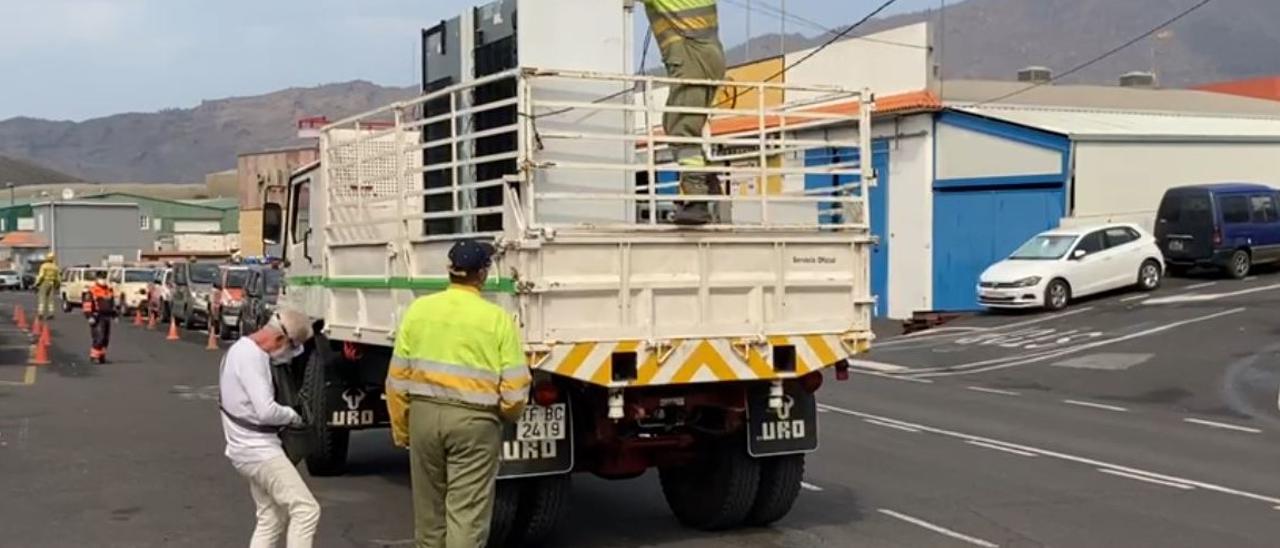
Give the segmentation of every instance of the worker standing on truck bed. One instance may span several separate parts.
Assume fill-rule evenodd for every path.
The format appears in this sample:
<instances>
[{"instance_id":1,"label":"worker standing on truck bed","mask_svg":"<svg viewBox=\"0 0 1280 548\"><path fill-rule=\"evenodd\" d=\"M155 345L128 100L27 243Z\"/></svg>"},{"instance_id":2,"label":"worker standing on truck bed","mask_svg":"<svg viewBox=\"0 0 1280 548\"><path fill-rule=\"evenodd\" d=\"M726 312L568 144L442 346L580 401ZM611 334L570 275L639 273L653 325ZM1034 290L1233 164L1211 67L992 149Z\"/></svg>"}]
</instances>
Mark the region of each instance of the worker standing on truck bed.
<instances>
[{"instance_id":1,"label":"worker standing on truck bed","mask_svg":"<svg viewBox=\"0 0 1280 548\"><path fill-rule=\"evenodd\" d=\"M410 449L416 544L420 548L481 548L487 543L500 455L503 418L514 421L522 414L532 380L514 318L481 295L492 262L493 246L468 239L456 243L448 253L450 286L446 291L416 299L408 308L399 326L385 388L394 442Z\"/></svg>"},{"instance_id":2,"label":"worker standing on truck bed","mask_svg":"<svg viewBox=\"0 0 1280 548\"><path fill-rule=\"evenodd\" d=\"M38 291L37 316L45 321L54 318L54 302L60 282L61 273L56 263L56 255L52 251L46 255L45 260L39 268L35 283Z\"/></svg>"},{"instance_id":3,"label":"worker standing on truck bed","mask_svg":"<svg viewBox=\"0 0 1280 548\"><path fill-rule=\"evenodd\" d=\"M682 79L723 80L726 72L724 50L718 35L717 0L643 0L652 32L659 46L668 76ZM709 115L698 113L668 112L663 117L663 131L668 137L701 138ZM698 85L671 85L667 107L712 108L717 87ZM718 177L710 173L681 172L680 177L680 192L685 195L720 194ZM677 205L674 223L686 225L701 225L712 221L710 206L707 201L688 201ZM706 168L707 162L701 146L693 143L674 143L670 145L678 164L682 168Z\"/></svg>"},{"instance_id":4,"label":"worker standing on truck bed","mask_svg":"<svg viewBox=\"0 0 1280 548\"><path fill-rule=\"evenodd\" d=\"M91 329L91 338L90 361L101 364L106 364L106 355L110 340L111 324L117 315L115 295L107 280L107 270L101 270L92 285L82 298L82 307Z\"/></svg>"}]
</instances>

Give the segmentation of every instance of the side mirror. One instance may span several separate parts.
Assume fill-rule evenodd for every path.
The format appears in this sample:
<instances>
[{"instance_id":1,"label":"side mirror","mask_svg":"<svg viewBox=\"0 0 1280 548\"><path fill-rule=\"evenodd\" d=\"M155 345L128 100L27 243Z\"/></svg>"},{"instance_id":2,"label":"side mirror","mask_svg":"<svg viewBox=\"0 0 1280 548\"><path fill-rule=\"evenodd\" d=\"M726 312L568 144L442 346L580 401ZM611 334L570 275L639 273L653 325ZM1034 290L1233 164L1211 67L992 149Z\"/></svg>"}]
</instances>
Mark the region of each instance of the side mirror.
<instances>
[{"instance_id":1,"label":"side mirror","mask_svg":"<svg viewBox=\"0 0 1280 548\"><path fill-rule=\"evenodd\" d=\"M264 243L271 244L277 244L281 242L284 223L282 207L278 204L269 202L264 205L263 212L262 231Z\"/></svg>"},{"instance_id":2,"label":"side mirror","mask_svg":"<svg viewBox=\"0 0 1280 548\"><path fill-rule=\"evenodd\" d=\"M1089 253L1083 249L1076 249L1072 254L1072 260L1079 260L1086 256Z\"/></svg>"}]
</instances>

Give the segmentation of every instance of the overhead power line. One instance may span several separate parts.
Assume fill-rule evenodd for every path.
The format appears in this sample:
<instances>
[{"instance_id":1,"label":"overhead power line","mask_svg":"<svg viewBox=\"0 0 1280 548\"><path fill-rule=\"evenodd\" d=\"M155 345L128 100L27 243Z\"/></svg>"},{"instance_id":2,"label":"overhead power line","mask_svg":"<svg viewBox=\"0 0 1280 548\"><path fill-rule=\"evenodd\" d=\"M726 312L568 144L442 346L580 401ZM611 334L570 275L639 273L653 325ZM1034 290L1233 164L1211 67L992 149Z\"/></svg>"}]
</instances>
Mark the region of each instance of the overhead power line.
<instances>
[{"instance_id":1,"label":"overhead power line","mask_svg":"<svg viewBox=\"0 0 1280 548\"><path fill-rule=\"evenodd\" d=\"M789 21L822 33L820 37L837 34L841 31L827 27L809 18L766 4L753 4L749 5L742 0L720 0L726 3L746 9L751 9L760 11L781 21ZM927 49L927 46L909 43L863 36L850 38L858 40L915 49Z\"/></svg>"},{"instance_id":2,"label":"overhead power line","mask_svg":"<svg viewBox=\"0 0 1280 548\"><path fill-rule=\"evenodd\" d=\"M1043 82L1038 82L1000 96L966 106L975 107L1000 102L1040 87L1054 83L1062 79L1077 73L1128 48L1137 43L1155 34L1206 6L1214 0L1200 0L1199 2L1185 9L1153 28L1095 57Z\"/></svg>"}]
</instances>

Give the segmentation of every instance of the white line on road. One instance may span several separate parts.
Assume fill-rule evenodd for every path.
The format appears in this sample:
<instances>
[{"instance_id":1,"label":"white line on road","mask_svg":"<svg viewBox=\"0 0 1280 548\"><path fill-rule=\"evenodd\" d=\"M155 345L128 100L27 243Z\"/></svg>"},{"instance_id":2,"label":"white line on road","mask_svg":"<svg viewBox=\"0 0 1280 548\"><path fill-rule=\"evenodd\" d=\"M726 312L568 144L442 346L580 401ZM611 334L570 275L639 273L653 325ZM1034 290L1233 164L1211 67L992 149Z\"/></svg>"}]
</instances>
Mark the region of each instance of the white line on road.
<instances>
[{"instance_id":1,"label":"white line on road","mask_svg":"<svg viewBox=\"0 0 1280 548\"><path fill-rule=\"evenodd\" d=\"M916 383L929 384L933 382L932 380L910 377L893 375L872 371L851 368L849 372L856 374L872 376L899 381L912 382Z\"/></svg>"},{"instance_id":2,"label":"white line on road","mask_svg":"<svg viewBox=\"0 0 1280 548\"><path fill-rule=\"evenodd\" d=\"M852 367L867 370L886 373L895 373L909 370L910 368L905 366L866 360L852 359L848 359L848 364Z\"/></svg>"},{"instance_id":3,"label":"white line on road","mask_svg":"<svg viewBox=\"0 0 1280 548\"><path fill-rule=\"evenodd\" d=\"M1125 341L1158 333L1179 327L1242 312L1247 309L1240 307L1228 310L1170 323L1126 335L1074 346L1059 351L1042 353L1025 359L1001 363L994 365L963 370L943 371L915 374L916 378L926 377L949 376L987 372L1034 363L1107 345Z\"/></svg>"},{"instance_id":4,"label":"white line on road","mask_svg":"<svg viewBox=\"0 0 1280 548\"><path fill-rule=\"evenodd\" d=\"M1142 300L1150 297L1150 293L1145 293L1136 295L1120 299L1120 302L1129 302L1137 300Z\"/></svg>"},{"instance_id":5,"label":"white line on road","mask_svg":"<svg viewBox=\"0 0 1280 548\"><path fill-rule=\"evenodd\" d=\"M964 327L958 326L942 327L892 338L882 341L877 341L874 346L878 348L900 344L916 343L951 337L958 337L977 332L1000 332L1015 328L1046 322L1092 311L1094 307L1081 307L1054 314L1043 315L1026 320L1005 324L986 327Z\"/></svg>"},{"instance_id":6,"label":"white line on road","mask_svg":"<svg viewBox=\"0 0 1280 548\"><path fill-rule=\"evenodd\" d=\"M801 488L809 491L818 492L822 492L824 489L816 485L806 482L802 481L800 484Z\"/></svg>"},{"instance_id":7,"label":"white line on road","mask_svg":"<svg viewBox=\"0 0 1280 548\"><path fill-rule=\"evenodd\" d=\"M903 514L889 509L879 508L878 512L894 518L961 541L986 548L998 548L998 545L982 539L963 534L909 515Z\"/></svg>"},{"instance_id":8,"label":"white line on road","mask_svg":"<svg viewBox=\"0 0 1280 548\"><path fill-rule=\"evenodd\" d=\"M976 446L991 449L1025 457L1036 457L1036 454L995 444L971 440L967 440L965 443Z\"/></svg>"},{"instance_id":9,"label":"white line on road","mask_svg":"<svg viewBox=\"0 0 1280 548\"><path fill-rule=\"evenodd\" d=\"M920 430L892 422L889 422L872 419L862 419L867 423L887 428L890 428L913 433L919 433Z\"/></svg>"},{"instance_id":10,"label":"white line on road","mask_svg":"<svg viewBox=\"0 0 1280 548\"><path fill-rule=\"evenodd\" d=\"M986 393L1003 395L1008 396L1020 396L1020 393L1012 391L989 388L978 386L967 386L966 388L969 390Z\"/></svg>"},{"instance_id":11,"label":"white line on road","mask_svg":"<svg viewBox=\"0 0 1280 548\"><path fill-rule=\"evenodd\" d=\"M1179 295L1152 299L1143 302L1144 305L1175 304L1180 303L1203 302L1244 295L1277 289L1280 289L1280 284L1275 284L1264 286L1223 293Z\"/></svg>"},{"instance_id":12,"label":"white line on road","mask_svg":"<svg viewBox=\"0 0 1280 548\"><path fill-rule=\"evenodd\" d=\"M893 419L879 415L851 410L824 404L818 404L833 412L866 420L870 419L888 423L894 423L907 428L912 428L920 431L967 441L979 441L1003 446L1037 454L1037 455L1085 465L1097 468L1105 468L1143 476L1148 478L1183 484L1218 493L1263 502L1275 507L1280 506L1280 497L1269 496L1215 484L1153 472L1085 457L1013 443L975 435Z\"/></svg>"},{"instance_id":13,"label":"white line on road","mask_svg":"<svg viewBox=\"0 0 1280 548\"><path fill-rule=\"evenodd\" d=\"M1068 400L1063 400L1063 403L1074 405L1099 409L1120 412L1128 412L1127 408L1085 401L1066 399Z\"/></svg>"},{"instance_id":14,"label":"white line on road","mask_svg":"<svg viewBox=\"0 0 1280 548\"><path fill-rule=\"evenodd\" d=\"M1203 283L1187 286L1183 289L1192 290L1210 287L1216 285L1218 282L1207 282Z\"/></svg>"},{"instance_id":15,"label":"white line on road","mask_svg":"<svg viewBox=\"0 0 1280 548\"><path fill-rule=\"evenodd\" d=\"M1184 422L1191 423L1216 428L1236 431L1255 434L1261 434L1262 430L1255 428L1241 426L1232 424L1193 418L1184 418Z\"/></svg>"},{"instance_id":16,"label":"white line on road","mask_svg":"<svg viewBox=\"0 0 1280 548\"><path fill-rule=\"evenodd\" d=\"M1098 471L1107 474L1165 486L1186 490L1194 489L1194 486L1183 483L1152 478L1144 475L1131 473L1107 468L1098 468Z\"/></svg>"}]
</instances>

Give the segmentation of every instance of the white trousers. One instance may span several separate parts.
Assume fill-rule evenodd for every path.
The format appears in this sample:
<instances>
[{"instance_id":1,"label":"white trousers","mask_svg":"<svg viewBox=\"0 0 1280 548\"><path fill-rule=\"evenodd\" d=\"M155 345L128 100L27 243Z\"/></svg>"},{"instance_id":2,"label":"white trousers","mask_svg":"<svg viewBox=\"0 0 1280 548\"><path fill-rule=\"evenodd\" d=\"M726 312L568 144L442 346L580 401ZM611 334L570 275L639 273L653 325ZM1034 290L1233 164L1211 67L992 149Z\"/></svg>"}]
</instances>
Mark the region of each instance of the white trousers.
<instances>
[{"instance_id":1,"label":"white trousers","mask_svg":"<svg viewBox=\"0 0 1280 548\"><path fill-rule=\"evenodd\" d=\"M247 464L233 464L239 473L249 481L252 497L256 505L256 525L249 548L274 548L287 527L286 548L308 548L312 546L320 514L320 506L300 476L296 467L283 455L265 461Z\"/></svg>"}]
</instances>

